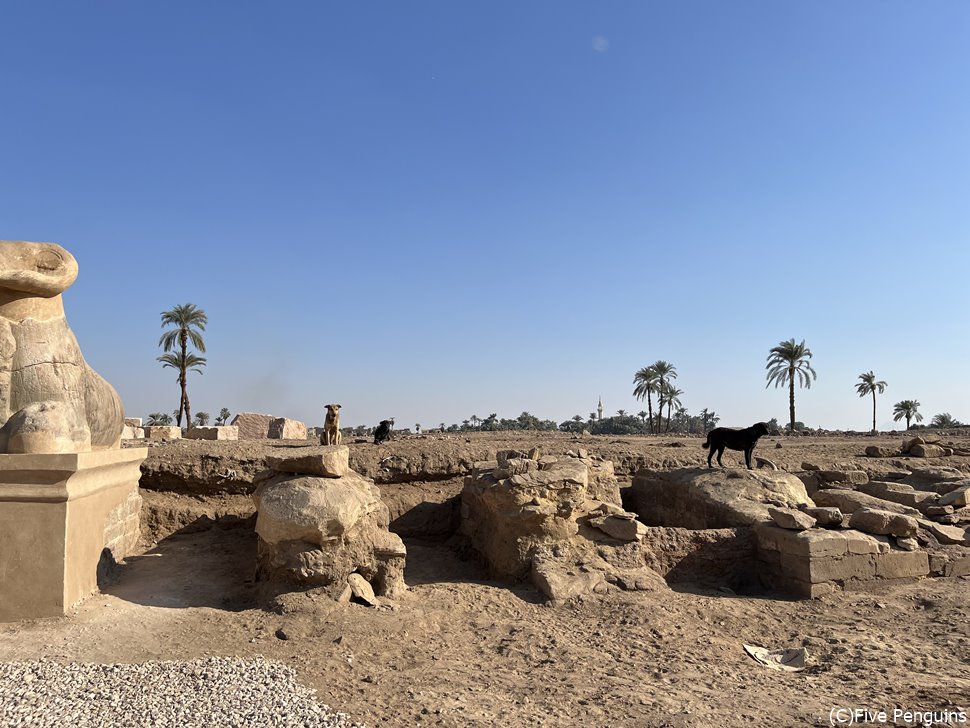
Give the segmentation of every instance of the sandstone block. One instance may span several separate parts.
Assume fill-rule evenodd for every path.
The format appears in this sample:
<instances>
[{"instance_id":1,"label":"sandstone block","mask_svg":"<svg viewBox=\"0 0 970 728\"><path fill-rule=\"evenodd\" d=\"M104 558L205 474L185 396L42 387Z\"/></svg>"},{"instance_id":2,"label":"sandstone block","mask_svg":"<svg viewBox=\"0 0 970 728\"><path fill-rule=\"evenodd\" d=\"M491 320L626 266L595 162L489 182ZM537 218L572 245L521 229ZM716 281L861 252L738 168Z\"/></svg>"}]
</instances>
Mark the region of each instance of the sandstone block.
<instances>
[{"instance_id":1,"label":"sandstone block","mask_svg":"<svg viewBox=\"0 0 970 728\"><path fill-rule=\"evenodd\" d=\"M121 440L145 439L145 432L144 428L125 425L122 430Z\"/></svg>"},{"instance_id":2,"label":"sandstone block","mask_svg":"<svg viewBox=\"0 0 970 728\"><path fill-rule=\"evenodd\" d=\"M823 489L816 492L813 496L816 505L822 506L837 507L845 514L852 513L861 508L872 508L913 516L920 516L919 510L911 507L874 497L861 492L838 489Z\"/></svg>"},{"instance_id":3,"label":"sandstone block","mask_svg":"<svg viewBox=\"0 0 970 728\"><path fill-rule=\"evenodd\" d=\"M769 507L768 512L775 524L782 528L793 530L805 530L814 526L816 522L815 518L805 512L793 509L785 509L773 507Z\"/></svg>"},{"instance_id":4,"label":"sandstone block","mask_svg":"<svg viewBox=\"0 0 970 728\"><path fill-rule=\"evenodd\" d=\"M970 483L951 491L940 498L935 505L944 506L952 506L955 508L961 508L970 505Z\"/></svg>"},{"instance_id":5,"label":"sandstone block","mask_svg":"<svg viewBox=\"0 0 970 728\"><path fill-rule=\"evenodd\" d=\"M915 551L919 549L919 542L914 538L907 538L897 537L896 542L899 548L906 551Z\"/></svg>"},{"instance_id":6,"label":"sandstone block","mask_svg":"<svg viewBox=\"0 0 970 728\"><path fill-rule=\"evenodd\" d=\"M287 418L275 418L269 423L267 435L269 439L286 439L303 440L307 439L307 433L305 424L299 421Z\"/></svg>"},{"instance_id":7,"label":"sandstone block","mask_svg":"<svg viewBox=\"0 0 970 728\"><path fill-rule=\"evenodd\" d=\"M935 493L926 491L917 491L909 484L879 481L869 481L871 482L857 486L859 491L881 499L921 509L939 500L939 495Z\"/></svg>"},{"instance_id":8,"label":"sandstone block","mask_svg":"<svg viewBox=\"0 0 970 728\"><path fill-rule=\"evenodd\" d=\"M826 528L840 528L843 520L843 514L837 507L824 507L818 506L816 507L808 507L804 509L805 513L814 518L816 522L816 526Z\"/></svg>"},{"instance_id":9,"label":"sandstone block","mask_svg":"<svg viewBox=\"0 0 970 728\"><path fill-rule=\"evenodd\" d=\"M314 452L292 457L270 457L266 459L268 467L278 472L287 473L298 473L330 478L340 478L350 473L349 460L349 446L322 446L314 449Z\"/></svg>"},{"instance_id":10,"label":"sandstone block","mask_svg":"<svg viewBox=\"0 0 970 728\"><path fill-rule=\"evenodd\" d=\"M143 427L143 422L142 418L125 417L124 420L124 424L130 427L137 428Z\"/></svg>"},{"instance_id":11,"label":"sandstone block","mask_svg":"<svg viewBox=\"0 0 970 728\"><path fill-rule=\"evenodd\" d=\"M238 428L238 439L242 440L259 439L267 439L269 430L270 423L276 418L272 415L244 412L236 415L230 424Z\"/></svg>"},{"instance_id":12,"label":"sandstone block","mask_svg":"<svg viewBox=\"0 0 970 728\"><path fill-rule=\"evenodd\" d=\"M193 426L187 430L186 435L187 439L231 441L238 440L238 427L232 426Z\"/></svg>"},{"instance_id":13,"label":"sandstone block","mask_svg":"<svg viewBox=\"0 0 970 728\"><path fill-rule=\"evenodd\" d=\"M943 457L945 454L944 450L941 446L932 444L914 444L909 450L909 454L912 456L924 458L934 458Z\"/></svg>"},{"instance_id":14,"label":"sandstone block","mask_svg":"<svg viewBox=\"0 0 970 728\"><path fill-rule=\"evenodd\" d=\"M866 456L874 458L885 458L894 457L900 453L897 449L883 446L871 445L865 448L865 452Z\"/></svg>"},{"instance_id":15,"label":"sandstone block","mask_svg":"<svg viewBox=\"0 0 970 728\"><path fill-rule=\"evenodd\" d=\"M606 515L590 518L588 524L621 541L640 541L647 532L647 527L635 519L635 513L621 515Z\"/></svg>"},{"instance_id":16,"label":"sandstone block","mask_svg":"<svg viewBox=\"0 0 970 728\"><path fill-rule=\"evenodd\" d=\"M882 535L890 535L904 538L915 537L918 526L915 518L895 513L869 508L860 508L853 513L849 523L849 527L868 533Z\"/></svg>"},{"instance_id":17,"label":"sandstone block","mask_svg":"<svg viewBox=\"0 0 970 728\"><path fill-rule=\"evenodd\" d=\"M895 551L880 556L875 563L877 577L886 579L922 577L929 575L929 560L926 551L915 551L911 552L901 551Z\"/></svg>"},{"instance_id":18,"label":"sandstone block","mask_svg":"<svg viewBox=\"0 0 970 728\"><path fill-rule=\"evenodd\" d=\"M182 435L181 428L177 426L148 426L144 428L146 440L164 440L181 439Z\"/></svg>"}]
</instances>

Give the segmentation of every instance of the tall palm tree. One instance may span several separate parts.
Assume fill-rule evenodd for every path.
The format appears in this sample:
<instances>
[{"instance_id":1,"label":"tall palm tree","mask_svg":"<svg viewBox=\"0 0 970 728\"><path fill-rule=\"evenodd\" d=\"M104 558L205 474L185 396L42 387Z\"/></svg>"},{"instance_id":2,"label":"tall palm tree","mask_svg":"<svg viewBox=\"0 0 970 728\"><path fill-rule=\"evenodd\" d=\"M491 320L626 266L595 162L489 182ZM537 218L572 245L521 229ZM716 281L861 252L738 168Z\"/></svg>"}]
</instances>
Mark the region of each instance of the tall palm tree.
<instances>
[{"instance_id":1,"label":"tall palm tree","mask_svg":"<svg viewBox=\"0 0 970 728\"><path fill-rule=\"evenodd\" d=\"M651 366L657 375L658 387L658 411L657 432L660 433L660 425L663 418L663 409L666 403L665 397L670 387L670 380L677 378L677 372L675 366L663 360L659 360ZM668 421L668 430L669 428L669 419Z\"/></svg>"},{"instance_id":2,"label":"tall palm tree","mask_svg":"<svg viewBox=\"0 0 970 728\"><path fill-rule=\"evenodd\" d=\"M206 365L206 359L191 353L171 352L157 358L164 368L175 368L178 372L177 380L181 389L181 398L179 410L175 411L177 425L181 427L181 416L184 410L187 426L191 428L191 418L190 405L187 390L187 375L191 370L202 374L202 367Z\"/></svg>"},{"instance_id":3,"label":"tall palm tree","mask_svg":"<svg viewBox=\"0 0 970 728\"><path fill-rule=\"evenodd\" d=\"M906 419L906 430L910 429L911 420L915 419L917 423L923 421L923 416L917 411L921 404L916 400L903 400L894 404L894 422L904 418Z\"/></svg>"},{"instance_id":4,"label":"tall palm tree","mask_svg":"<svg viewBox=\"0 0 970 728\"><path fill-rule=\"evenodd\" d=\"M634 396L640 400L646 398L648 406L648 415L652 432L654 426L651 395L657 391L658 381L656 372L652 366L647 366L637 371L632 382L636 385L633 391Z\"/></svg>"},{"instance_id":5,"label":"tall palm tree","mask_svg":"<svg viewBox=\"0 0 970 728\"><path fill-rule=\"evenodd\" d=\"M231 414L230 410L226 407L222 408L216 421L216 425L226 425Z\"/></svg>"},{"instance_id":6,"label":"tall palm tree","mask_svg":"<svg viewBox=\"0 0 970 728\"><path fill-rule=\"evenodd\" d=\"M478 427L481 422L480 418L476 415L473 414L469 419L471 423L473 426Z\"/></svg>"},{"instance_id":7,"label":"tall palm tree","mask_svg":"<svg viewBox=\"0 0 970 728\"><path fill-rule=\"evenodd\" d=\"M667 417L665 431L669 431L672 411L674 406L680 407L682 404L679 398L684 392L667 382L661 388L661 393L664 403L667 407Z\"/></svg>"},{"instance_id":8,"label":"tall palm tree","mask_svg":"<svg viewBox=\"0 0 970 728\"><path fill-rule=\"evenodd\" d=\"M770 349L766 367L768 371L766 388L772 384L777 387L789 384L790 427L791 432L795 432L795 387L796 375L801 387L810 388L811 382L818 377L808 361L812 356L812 352L805 346L804 340L799 344L792 338Z\"/></svg>"},{"instance_id":9,"label":"tall palm tree","mask_svg":"<svg viewBox=\"0 0 970 728\"><path fill-rule=\"evenodd\" d=\"M626 410L624 409L619 409L617 412L617 416L621 417L625 417L626 415Z\"/></svg>"},{"instance_id":10,"label":"tall palm tree","mask_svg":"<svg viewBox=\"0 0 970 728\"><path fill-rule=\"evenodd\" d=\"M181 389L181 396L179 408L177 412L177 423L180 427L183 410L186 417L187 425L191 428L191 416L187 391L187 373L191 370L197 371L201 374L201 366L205 366L206 360L188 352L189 341L201 353L205 353L205 343L201 333L205 330L208 321L206 313L194 304L189 303L175 306L172 310L161 312L161 328L175 326L173 330L166 331L159 340L159 344L167 354L157 359L165 366L179 369L178 381ZM177 354L168 354L178 345Z\"/></svg>"},{"instance_id":11,"label":"tall palm tree","mask_svg":"<svg viewBox=\"0 0 970 728\"><path fill-rule=\"evenodd\" d=\"M887 386L886 381L876 381L873 370L859 375L860 382L855 385L857 391L860 397L864 397L868 394L872 394L873 404L873 421L872 434L876 434L877 430L876 425L876 393L882 394Z\"/></svg>"}]
</instances>

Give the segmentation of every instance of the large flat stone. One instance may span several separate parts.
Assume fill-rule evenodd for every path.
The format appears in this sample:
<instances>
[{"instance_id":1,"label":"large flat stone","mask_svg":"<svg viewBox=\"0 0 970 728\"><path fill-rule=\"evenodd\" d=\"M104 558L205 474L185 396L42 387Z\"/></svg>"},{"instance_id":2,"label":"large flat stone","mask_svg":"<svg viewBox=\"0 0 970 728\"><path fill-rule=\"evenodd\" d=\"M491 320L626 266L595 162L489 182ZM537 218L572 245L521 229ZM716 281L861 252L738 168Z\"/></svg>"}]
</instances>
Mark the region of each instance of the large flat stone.
<instances>
[{"instance_id":1,"label":"large flat stone","mask_svg":"<svg viewBox=\"0 0 970 728\"><path fill-rule=\"evenodd\" d=\"M267 458L267 466L278 472L301 474L308 474L331 478L337 478L345 476L350 471L349 464L349 446L322 446L313 450L313 452L293 457L278 457L272 456Z\"/></svg>"},{"instance_id":2,"label":"large flat stone","mask_svg":"<svg viewBox=\"0 0 970 728\"><path fill-rule=\"evenodd\" d=\"M915 508L874 497L858 491L843 489L822 489L815 492L812 497L816 505L820 506L837 507L845 514L850 514L861 508L873 508L913 516L919 516L920 512Z\"/></svg>"}]
</instances>

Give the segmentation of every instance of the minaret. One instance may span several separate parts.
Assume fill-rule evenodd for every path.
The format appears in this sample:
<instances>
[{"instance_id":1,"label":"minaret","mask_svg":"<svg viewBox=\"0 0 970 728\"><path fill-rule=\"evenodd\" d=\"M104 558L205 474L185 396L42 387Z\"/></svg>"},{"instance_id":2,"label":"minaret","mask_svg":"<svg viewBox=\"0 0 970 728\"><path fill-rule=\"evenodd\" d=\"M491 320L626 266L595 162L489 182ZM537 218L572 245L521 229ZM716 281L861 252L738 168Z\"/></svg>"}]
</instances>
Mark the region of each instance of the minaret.
<instances>
[{"instance_id":1,"label":"minaret","mask_svg":"<svg viewBox=\"0 0 970 728\"><path fill-rule=\"evenodd\" d=\"M602 422L603 416L603 406L602 401L600 395L597 410L597 419Z\"/></svg>"}]
</instances>

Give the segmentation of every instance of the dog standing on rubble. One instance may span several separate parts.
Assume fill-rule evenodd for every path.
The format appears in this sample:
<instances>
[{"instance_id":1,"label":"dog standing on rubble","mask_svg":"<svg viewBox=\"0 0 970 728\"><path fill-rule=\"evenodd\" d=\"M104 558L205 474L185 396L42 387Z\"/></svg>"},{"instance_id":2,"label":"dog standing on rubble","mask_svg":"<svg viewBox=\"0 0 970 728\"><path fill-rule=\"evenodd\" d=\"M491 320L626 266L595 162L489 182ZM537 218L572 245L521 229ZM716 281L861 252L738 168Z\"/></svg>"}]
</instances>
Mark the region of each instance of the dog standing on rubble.
<instances>
[{"instance_id":1,"label":"dog standing on rubble","mask_svg":"<svg viewBox=\"0 0 970 728\"><path fill-rule=\"evenodd\" d=\"M324 427L324 431L321 440L321 445L339 445L341 440L341 436L339 416L340 404L329 404L325 406L327 411Z\"/></svg>"},{"instance_id":2,"label":"dog standing on rubble","mask_svg":"<svg viewBox=\"0 0 970 728\"><path fill-rule=\"evenodd\" d=\"M721 456L726 448L734 450L743 451L746 465L748 469L752 469L752 453L760 437L770 434L767 423L760 422L750 427L742 429L716 428L708 432L707 439L701 447L709 448L708 459L708 467L712 467L712 458L716 451L718 464L722 467Z\"/></svg>"}]
</instances>

